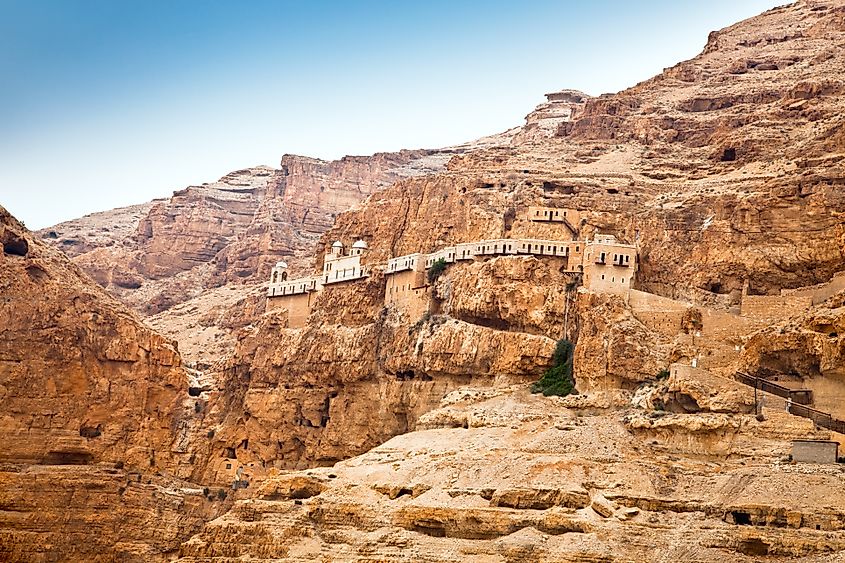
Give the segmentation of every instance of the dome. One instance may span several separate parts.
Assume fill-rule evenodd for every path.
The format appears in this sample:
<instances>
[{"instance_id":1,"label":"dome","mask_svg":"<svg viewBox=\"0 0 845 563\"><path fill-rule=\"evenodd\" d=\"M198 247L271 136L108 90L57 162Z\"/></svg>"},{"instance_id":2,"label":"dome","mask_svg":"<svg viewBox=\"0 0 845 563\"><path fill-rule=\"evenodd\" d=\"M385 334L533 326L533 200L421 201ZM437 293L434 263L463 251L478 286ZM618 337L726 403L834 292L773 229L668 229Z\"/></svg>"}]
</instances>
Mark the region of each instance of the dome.
<instances>
[{"instance_id":1,"label":"dome","mask_svg":"<svg viewBox=\"0 0 845 563\"><path fill-rule=\"evenodd\" d=\"M367 249L368 247L367 243L363 240L357 240L352 246L353 249Z\"/></svg>"},{"instance_id":2,"label":"dome","mask_svg":"<svg viewBox=\"0 0 845 563\"><path fill-rule=\"evenodd\" d=\"M286 268L288 267L287 263L283 261L280 261L276 263L275 267L278 268Z\"/></svg>"},{"instance_id":3,"label":"dome","mask_svg":"<svg viewBox=\"0 0 845 563\"><path fill-rule=\"evenodd\" d=\"M343 248L343 243L339 241L335 241L331 246L333 248Z\"/></svg>"}]
</instances>

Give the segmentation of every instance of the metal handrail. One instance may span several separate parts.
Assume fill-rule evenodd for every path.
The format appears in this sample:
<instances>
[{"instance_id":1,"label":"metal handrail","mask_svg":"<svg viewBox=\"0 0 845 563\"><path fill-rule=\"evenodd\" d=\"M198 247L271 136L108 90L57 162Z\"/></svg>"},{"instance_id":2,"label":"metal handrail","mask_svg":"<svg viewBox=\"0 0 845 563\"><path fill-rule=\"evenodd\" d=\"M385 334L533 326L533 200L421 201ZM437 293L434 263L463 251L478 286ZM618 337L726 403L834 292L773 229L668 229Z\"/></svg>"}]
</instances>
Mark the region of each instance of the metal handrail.
<instances>
[{"instance_id":1,"label":"metal handrail","mask_svg":"<svg viewBox=\"0 0 845 563\"><path fill-rule=\"evenodd\" d=\"M808 389L794 390L767 380L742 372L735 372L735 379L739 382L790 400L787 404L787 411L791 414L812 420L816 425L845 435L845 421L834 418L831 414L808 406L801 403L805 400L809 401L812 392ZM796 401L799 396L802 402Z\"/></svg>"}]
</instances>

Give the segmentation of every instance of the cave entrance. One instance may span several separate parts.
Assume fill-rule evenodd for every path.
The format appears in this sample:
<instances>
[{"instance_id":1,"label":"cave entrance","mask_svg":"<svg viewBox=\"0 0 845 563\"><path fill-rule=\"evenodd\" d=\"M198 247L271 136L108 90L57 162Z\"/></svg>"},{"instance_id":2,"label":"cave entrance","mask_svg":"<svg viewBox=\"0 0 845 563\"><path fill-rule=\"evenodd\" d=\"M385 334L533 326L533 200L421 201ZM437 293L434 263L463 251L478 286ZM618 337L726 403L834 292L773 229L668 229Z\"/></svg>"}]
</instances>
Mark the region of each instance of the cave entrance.
<instances>
[{"instance_id":1,"label":"cave entrance","mask_svg":"<svg viewBox=\"0 0 845 563\"><path fill-rule=\"evenodd\" d=\"M721 156L720 160L723 162L730 162L736 160L736 149L732 147L728 147L730 148L725 148Z\"/></svg>"},{"instance_id":2,"label":"cave entrance","mask_svg":"<svg viewBox=\"0 0 845 563\"><path fill-rule=\"evenodd\" d=\"M4 253L10 255L25 257L28 253L28 243L24 238L15 236L11 233L6 233L0 243L2 245Z\"/></svg>"},{"instance_id":3,"label":"cave entrance","mask_svg":"<svg viewBox=\"0 0 845 563\"><path fill-rule=\"evenodd\" d=\"M731 515L732 514L735 524L740 525L751 525L751 519L750 514L745 512L739 511L732 511Z\"/></svg>"}]
</instances>

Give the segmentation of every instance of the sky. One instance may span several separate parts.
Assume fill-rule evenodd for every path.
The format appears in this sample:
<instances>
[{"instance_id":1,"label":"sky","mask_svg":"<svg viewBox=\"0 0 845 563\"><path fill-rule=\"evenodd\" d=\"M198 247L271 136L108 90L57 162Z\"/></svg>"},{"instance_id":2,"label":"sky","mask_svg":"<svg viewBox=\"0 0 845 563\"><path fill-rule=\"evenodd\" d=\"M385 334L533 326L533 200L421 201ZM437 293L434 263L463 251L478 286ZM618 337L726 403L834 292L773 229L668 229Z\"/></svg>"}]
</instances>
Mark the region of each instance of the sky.
<instances>
[{"instance_id":1,"label":"sky","mask_svg":"<svg viewBox=\"0 0 845 563\"><path fill-rule=\"evenodd\" d=\"M783 3L770 0L477 0L376 1L266 0L0 0L0 203L33 230L98 211L164 197L183 187L216 180L227 172L259 164L277 166L283 153L292 153L328 159L408 148L435 148L463 142L519 125L546 93L571 87L593 95L623 90L701 52L709 33Z\"/></svg>"}]
</instances>

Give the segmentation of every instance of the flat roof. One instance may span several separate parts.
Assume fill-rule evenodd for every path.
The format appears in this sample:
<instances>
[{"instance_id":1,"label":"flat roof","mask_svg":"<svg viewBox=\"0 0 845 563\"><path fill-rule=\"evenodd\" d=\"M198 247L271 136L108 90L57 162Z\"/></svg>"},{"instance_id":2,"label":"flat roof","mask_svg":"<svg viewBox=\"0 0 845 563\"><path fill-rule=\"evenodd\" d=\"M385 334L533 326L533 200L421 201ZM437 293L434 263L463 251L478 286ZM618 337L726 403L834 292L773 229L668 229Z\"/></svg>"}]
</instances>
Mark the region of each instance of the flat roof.
<instances>
[{"instance_id":1,"label":"flat roof","mask_svg":"<svg viewBox=\"0 0 845 563\"><path fill-rule=\"evenodd\" d=\"M792 442L813 443L835 444L840 445L839 441L825 440L802 439L793 439Z\"/></svg>"}]
</instances>

